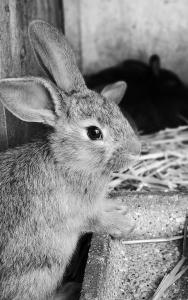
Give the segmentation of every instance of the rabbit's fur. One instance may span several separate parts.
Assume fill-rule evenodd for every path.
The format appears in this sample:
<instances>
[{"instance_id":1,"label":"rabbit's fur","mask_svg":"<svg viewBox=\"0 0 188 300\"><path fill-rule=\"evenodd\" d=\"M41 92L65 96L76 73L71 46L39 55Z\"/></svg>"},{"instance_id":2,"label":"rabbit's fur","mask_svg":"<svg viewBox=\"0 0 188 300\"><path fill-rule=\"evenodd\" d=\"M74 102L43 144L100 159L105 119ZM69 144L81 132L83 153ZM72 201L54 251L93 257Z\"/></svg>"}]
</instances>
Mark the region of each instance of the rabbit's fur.
<instances>
[{"instance_id":1,"label":"rabbit's fur","mask_svg":"<svg viewBox=\"0 0 188 300\"><path fill-rule=\"evenodd\" d=\"M125 83L119 82L104 89L101 95L86 88L83 78L76 65L74 56L70 47L64 36L59 33L54 27L42 21L33 21L30 26L30 39L37 58L46 72L47 72L54 82L45 79L32 77L15 79L5 79L0 81L0 98L6 108L22 120L49 124L53 129L46 139L29 144L1 153L0 158L0 300L33 300L56 299L55 290L74 251L79 237L82 233L90 231L107 232L117 236L126 236L133 226L130 218L121 203L107 198L106 195L112 172L129 166L139 155L140 144L132 129L113 100L123 97L125 90ZM97 126L102 132L102 139L96 140L89 139L87 132L88 126Z\"/></svg>"}]
</instances>

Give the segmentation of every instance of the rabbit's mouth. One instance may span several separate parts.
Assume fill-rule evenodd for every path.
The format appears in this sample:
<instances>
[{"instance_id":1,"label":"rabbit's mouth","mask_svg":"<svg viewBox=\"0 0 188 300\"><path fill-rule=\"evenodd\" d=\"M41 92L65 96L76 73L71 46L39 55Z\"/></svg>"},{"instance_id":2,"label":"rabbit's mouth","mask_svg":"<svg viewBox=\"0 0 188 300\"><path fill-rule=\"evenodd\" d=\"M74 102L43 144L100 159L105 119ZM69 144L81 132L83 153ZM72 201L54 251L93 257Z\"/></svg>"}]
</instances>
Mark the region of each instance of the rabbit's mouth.
<instances>
[{"instance_id":1,"label":"rabbit's mouth","mask_svg":"<svg viewBox=\"0 0 188 300\"><path fill-rule=\"evenodd\" d=\"M113 171L113 173L123 173L127 172L130 168L134 167L134 164L135 166L137 162L139 157L137 157L139 156L135 157L135 159L133 159L127 162L127 164L122 167L120 167L120 168Z\"/></svg>"},{"instance_id":2,"label":"rabbit's mouth","mask_svg":"<svg viewBox=\"0 0 188 300\"><path fill-rule=\"evenodd\" d=\"M107 168L113 173L121 173L126 171L127 170L137 162L139 156L137 155L138 156L133 156L119 157L119 159L117 159L117 156L115 160L110 159L107 164Z\"/></svg>"},{"instance_id":3,"label":"rabbit's mouth","mask_svg":"<svg viewBox=\"0 0 188 300\"><path fill-rule=\"evenodd\" d=\"M141 155L129 155L127 158L127 169L134 166L137 162L140 156ZM123 168L119 171L125 171L125 169Z\"/></svg>"},{"instance_id":4,"label":"rabbit's mouth","mask_svg":"<svg viewBox=\"0 0 188 300\"><path fill-rule=\"evenodd\" d=\"M133 160L129 161L125 164L122 166L118 168L116 168L113 170L111 171L114 173L123 173L129 170L129 168L134 166L136 163L138 159L138 157L136 160L136 158Z\"/></svg>"},{"instance_id":5,"label":"rabbit's mouth","mask_svg":"<svg viewBox=\"0 0 188 300\"><path fill-rule=\"evenodd\" d=\"M126 147L126 150L124 147L120 147L115 150L108 161L106 167L110 169L113 172L121 172L125 171L132 166L137 162L140 155L141 149L140 143L137 140L134 144L134 145L129 142L130 143L129 147ZM131 148L130 146L131 144Z\"/></svg>"}]
</instances>

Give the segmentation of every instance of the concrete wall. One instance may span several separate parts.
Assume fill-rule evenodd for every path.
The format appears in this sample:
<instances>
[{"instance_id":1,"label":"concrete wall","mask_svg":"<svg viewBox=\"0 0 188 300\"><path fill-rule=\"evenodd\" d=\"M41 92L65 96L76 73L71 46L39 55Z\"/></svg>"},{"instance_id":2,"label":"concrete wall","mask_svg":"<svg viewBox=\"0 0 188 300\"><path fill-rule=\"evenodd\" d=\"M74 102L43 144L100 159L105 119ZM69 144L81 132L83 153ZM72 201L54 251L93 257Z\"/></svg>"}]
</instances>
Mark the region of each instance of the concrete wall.
<instances>
[{"instance_id":1,"label":"concrete wall","mask_svg":"<svg viewBox=\"0 0 188 300\"><path fill-rule=\"evenodd\" d=\"M148 57L155 52L161 56L163 66L170 68L175 71L188 83L188 0L93 0L64 0L65 14L65 31L73 46L79 54L79 62L84 73L92 73L104 68L115 64L127 58L136 58L144 61L148 61Z\"/></svg>"}]
</instances>

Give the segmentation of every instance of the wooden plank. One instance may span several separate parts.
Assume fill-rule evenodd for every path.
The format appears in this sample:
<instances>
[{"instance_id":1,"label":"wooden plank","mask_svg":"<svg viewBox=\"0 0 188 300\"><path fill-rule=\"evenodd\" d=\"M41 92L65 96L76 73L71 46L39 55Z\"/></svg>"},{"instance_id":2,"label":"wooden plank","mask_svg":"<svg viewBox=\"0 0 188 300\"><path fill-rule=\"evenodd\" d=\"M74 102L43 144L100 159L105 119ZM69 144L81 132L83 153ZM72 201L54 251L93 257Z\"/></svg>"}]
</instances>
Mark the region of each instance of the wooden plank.
<instances>
[{"instance_id":1,"label":"wooden plank","mask_svg":"<svg viewBox=\"0 0 188 300\"><path fill-rule=\"evenodd\" d=\"M9 20L9 12L7 8L8 2L9 1L0 1L0 10L1 14L0 19L0 78L4 78L8 75L8 71L10 67L10 49L8 45L7 36L7 32ZM7 148L8 144L7 130L6 121L6 115L5 110L2 104L0 102L0 150L3 150Z\"/></svg>"},{"instance_id":2,"label":"wooden plank","mask_svg":"<svg viewBox=\"0 0 188 300\"><path fill-rule=\"evenodd\" d=\"M62 2L59 0L52 1L48 0L43 1L37 0L28 1L14 0L0 0L0 10L1 14L0 21L0 37L1 41L0 46L0 78L11 77L17 77L27 75L35 75L42 74L40 69L34 58L29 42L27 33L29 22L34 19L43 19L55 25L60 28L62 28L63 21ZM3 107L0 105L0 136L1 140L0 145L0 151L8 146L10 147L27 142L30 138L31 133L36 126L20 121L9 112L5 112Z\"/></svg>"},{"instance_id":3,"label":"wooden plank","mask_svg":"<svg viewBox=\"0 0 188 300\"><path fill-rule=\"evenodd\" d=\"M7 130L6 123L6 119L5 110L2 104L0 102L0 151L6 150L8 146Z\"/></svg>"},{"instance_id":4,"label":"wooden plank","mask_svg":"<svg viewBox=\"0 0 188 300\"><path fill-rule=\"evenodd\" d=\"M82 46L81 25L81 16L82 18L81 9L81 1L73 0L63 0L64 12L64 24L65 34L67 37L76 55L77 63L81 71L82 71Z\"/></svg>"}]
</instances>

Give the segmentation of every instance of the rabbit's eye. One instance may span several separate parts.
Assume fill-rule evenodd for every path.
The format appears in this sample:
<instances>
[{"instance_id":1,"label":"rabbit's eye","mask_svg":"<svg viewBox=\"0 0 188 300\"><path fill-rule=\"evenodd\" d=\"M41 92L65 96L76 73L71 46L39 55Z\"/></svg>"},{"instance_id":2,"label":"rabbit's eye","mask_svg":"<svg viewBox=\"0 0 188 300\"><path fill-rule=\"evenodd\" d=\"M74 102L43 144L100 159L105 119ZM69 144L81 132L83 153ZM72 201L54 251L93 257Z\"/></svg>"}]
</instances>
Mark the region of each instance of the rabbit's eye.
<instances>
[{"instance_id":1,"label":"rabbit's eye","mask_svg":"<svg viewBox=\"0 0 188 300\"><path fill-rule=\"evenodd\" d=\"M87 133L88 137L92 140L99 140L103 139L103 136L101 131L98 127L94 126L91 126L87 128Z\"/></svg>"}]
</instances>

